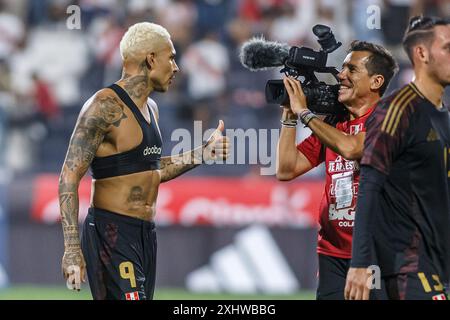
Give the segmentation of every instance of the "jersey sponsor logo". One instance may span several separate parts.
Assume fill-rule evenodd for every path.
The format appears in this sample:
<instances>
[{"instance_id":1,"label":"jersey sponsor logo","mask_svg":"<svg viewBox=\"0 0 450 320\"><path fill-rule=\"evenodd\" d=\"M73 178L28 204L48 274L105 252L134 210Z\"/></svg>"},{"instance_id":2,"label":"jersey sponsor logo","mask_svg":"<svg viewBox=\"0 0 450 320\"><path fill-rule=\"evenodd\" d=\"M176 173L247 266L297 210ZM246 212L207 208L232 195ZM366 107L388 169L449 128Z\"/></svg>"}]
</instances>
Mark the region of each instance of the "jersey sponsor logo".
<instances>
[{"instance_id":1,"label":"jersey sponsor logo","mask_svg":"<svg viewBox=\"0 0 450 320\"><path fill-rule=\"evenodd\" d=\"M338 156L335 160L336 161L329 161L328 164L328 172L331 173L346 171L358 171L359 169L359 164L357 161L344 159L342 156Z\"/></svg>"},{"instance_id":2,"label":"jersey sponsor logo","mask_svg":"<svg viewBox=\"0 0 450 320\"><path fill-rule=\"evenodd\" d=\"M160 155L162 151L161 147L158 147L155 145L151 147L148 147L148 146L144 149L143 154L145 156L156 154Z\"/></svg>"},{"instance_id":3,"label":"jersey sponsor logo","mask_svg":"<svg viewBox=\"0 0 450 320\"><path fill-rule=\"evenodd\" d=\"M140 300L139 295L140 294L136 291L134 292L125 293L125 299L128 300Z\"/></svg>"},{"instance_id":4,"label":"jersey sponsor logo","mask_svg":"<svg viewBox=\"0 0 450 320\"><path fill-rule=\"evenodd\" d=\"M333 221L337 220L338 222L338 226L341 227L354 227L355 212L354 208L336 209L336 204L332 203L329 206L329 221Z\"/></svg>"}]
</instances>

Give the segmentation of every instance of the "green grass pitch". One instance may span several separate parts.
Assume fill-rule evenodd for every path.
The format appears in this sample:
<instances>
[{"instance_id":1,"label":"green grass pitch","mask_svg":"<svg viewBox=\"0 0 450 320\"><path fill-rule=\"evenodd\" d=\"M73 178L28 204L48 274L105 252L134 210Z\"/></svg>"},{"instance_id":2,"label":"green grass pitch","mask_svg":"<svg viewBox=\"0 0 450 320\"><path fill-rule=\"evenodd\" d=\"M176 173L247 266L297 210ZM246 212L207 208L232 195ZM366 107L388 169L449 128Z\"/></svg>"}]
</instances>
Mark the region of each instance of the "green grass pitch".
<instances>
[{"instance_id":1,"label":"green grass pitch","mask_svg":"<svg viewBox=\"0 0 450 320\"><path fill-rule=\"evenodd\" d=\"M311 291L303 291L290 295L264 295L258 294L254 295L234 294L205 294L193 293L183 289L175 288L156 288L154 300L280 300L311 300L315 299L315 293ZM91 300L92 298L88 288L85 285L80 292L73 292L64 287L58 286L46 286L24 285L14 286L8 288L0 289L0 300Z\"/></svg>"}]
</instances>

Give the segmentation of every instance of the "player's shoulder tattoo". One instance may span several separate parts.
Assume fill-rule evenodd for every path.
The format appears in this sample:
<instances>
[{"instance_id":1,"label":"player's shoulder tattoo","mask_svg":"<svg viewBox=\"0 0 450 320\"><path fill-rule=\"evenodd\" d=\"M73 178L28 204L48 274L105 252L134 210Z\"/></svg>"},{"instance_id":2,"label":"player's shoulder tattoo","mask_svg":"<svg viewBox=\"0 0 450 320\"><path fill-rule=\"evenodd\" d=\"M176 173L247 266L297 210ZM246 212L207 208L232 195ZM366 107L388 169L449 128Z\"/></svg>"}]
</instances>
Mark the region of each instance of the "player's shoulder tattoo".
<instances>
[{"instance_id":1,"label":"player's shoulder tattoo","mask_svg":"<svg viewBox=\"0 0 450 320\"><path fill-rule=\"evenodd\" d=\"M98 92L86 102L81 111L69 144L69 148L66 157L65 164L70 171L77 172L81 177L85 172L94 158L97 150L111 127L119 127L122 120L127 117L124 111L124 107L121 101L110 90L103 89Z\"/></svg>"},{"instance_id":2,"label":"player's shoulder tattoo","mask_svg":"<svg viewBox=\"0 0 450 320\"><path fill-rule=\"evenodd\" d=\"M106 129L111 126L119 127L122 120L127 118L124 109L124 105L120 99L116 95L112 90L108 89L102 89L96 93L93 97L91 102L86 111L85 115L88 119L91 118L91 120L95 119L96 125L101 129L107 130Z\"/></svg>"}]
</instances>

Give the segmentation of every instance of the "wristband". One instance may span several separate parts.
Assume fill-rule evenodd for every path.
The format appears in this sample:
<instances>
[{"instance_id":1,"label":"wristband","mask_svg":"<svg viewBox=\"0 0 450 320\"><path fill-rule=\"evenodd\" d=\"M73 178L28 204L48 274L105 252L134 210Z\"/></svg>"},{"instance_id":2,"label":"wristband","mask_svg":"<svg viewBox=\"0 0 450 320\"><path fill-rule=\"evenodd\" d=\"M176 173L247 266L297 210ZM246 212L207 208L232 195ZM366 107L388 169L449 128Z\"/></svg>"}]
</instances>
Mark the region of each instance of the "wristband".
<instances>
[{"instance_id":1,"label":"wristband","mask_svg":"<svg viewBox=\"0 0 450 320\"><path fill-rule=\"evenodd\" d=\"M313 118L317 118L317 117L314 113L309 110L303 110L299 115L301 121L304 125L306 127Z\"/></svg>"},{"instance_id":2,"label":"wristband","mask_svg":"<svg viewBox=\"0 0 450 320\"><path fill-rule=\"evenodd\" d=\"M296 128L296 125L297 127L298 121L296 120L280 120L281 123L283 127Z\"/></svg>"},{"instance_id":3,"label":"wristband","mask_svg":"<svg viewBox=\"0 0 450 320\"><path fill-rule=\"evenodd\" d=\"M294 128L297 126L298 122L298 115L287 109L284 109L283 112L282 116L280 120L282 126L287 127Z\"/></svg>"}]
</instances>

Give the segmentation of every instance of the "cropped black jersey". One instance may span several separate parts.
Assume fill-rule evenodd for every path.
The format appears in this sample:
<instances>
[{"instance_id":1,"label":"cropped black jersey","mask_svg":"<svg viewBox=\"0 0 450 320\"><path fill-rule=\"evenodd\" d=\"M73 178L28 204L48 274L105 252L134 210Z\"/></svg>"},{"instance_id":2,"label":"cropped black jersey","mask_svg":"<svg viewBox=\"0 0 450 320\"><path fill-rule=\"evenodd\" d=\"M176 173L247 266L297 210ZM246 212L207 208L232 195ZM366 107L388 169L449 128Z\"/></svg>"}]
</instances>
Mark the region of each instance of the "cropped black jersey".
<instances>
[{"instance_id":1,"label":"cropped black jersey","mask_svg":"<svg viewBox=\"0 0 450 320\"><path fill-rule=\"evenodd\" d=\"M109 88L113 90L123 102L132 112L142 131L143 137L141 143L136 147L125 152L103 157L95 157L91 164L92 176L96 179L101 179L129 174L151 170L155 170L160 168L160 161L162 150L162 140L159 128L154 115L151 109L148 105L151 121L150 125L146 120L136 105L122 87L116 84L112 84Z\"/></svg>"}]
</instances>

